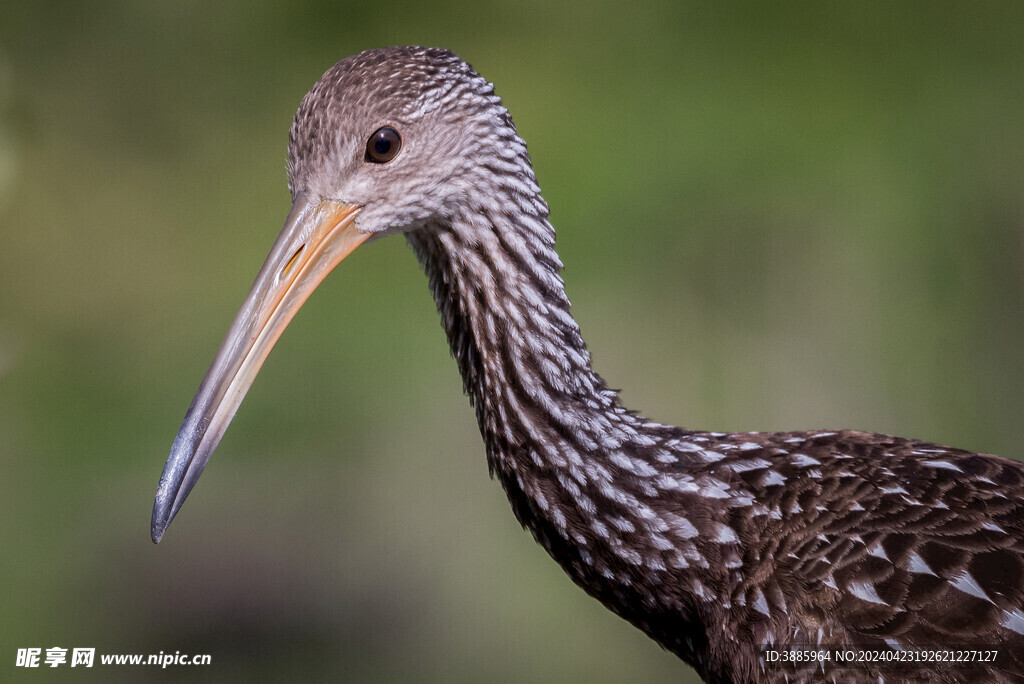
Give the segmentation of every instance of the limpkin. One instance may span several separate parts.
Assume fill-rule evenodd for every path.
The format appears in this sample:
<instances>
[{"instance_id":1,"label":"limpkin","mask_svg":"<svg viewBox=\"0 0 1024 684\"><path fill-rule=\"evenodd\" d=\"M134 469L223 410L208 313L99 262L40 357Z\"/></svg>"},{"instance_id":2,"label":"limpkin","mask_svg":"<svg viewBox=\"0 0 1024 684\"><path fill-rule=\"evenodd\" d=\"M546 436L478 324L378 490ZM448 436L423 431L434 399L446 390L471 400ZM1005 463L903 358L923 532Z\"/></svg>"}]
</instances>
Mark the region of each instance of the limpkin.
<instances>
[{"instance_id":1,"label":"limpkin","mask_svg":"<svg viewBox=\"0 0 1024 684\"><path fill-rule=\"evenodd\" d=\"M288 176L293 205L281 232L186 414L160 480L152 518L152 538L158 542L195 484L269 351L302 303L331 269L362 243L390 234L404 234L426 274L481 431L491 472L501 482L517 518L578 585L691 665L708 681L1016 681L1024 675L1024 468L1014 461L909 439L847 430L775 433L704 432L658 424L629 411L594 370L564 289L554 234L524 143L491 84L444 48L401 47L366 51L333 65L303 99L290 130ZM853 668L833 661L788 668L767 663L766 650L817 647L864 650L873 661ZM955 647L997 651L998 658L963 666L906 660L900 654Z\"/></svg>"}]
</instances>

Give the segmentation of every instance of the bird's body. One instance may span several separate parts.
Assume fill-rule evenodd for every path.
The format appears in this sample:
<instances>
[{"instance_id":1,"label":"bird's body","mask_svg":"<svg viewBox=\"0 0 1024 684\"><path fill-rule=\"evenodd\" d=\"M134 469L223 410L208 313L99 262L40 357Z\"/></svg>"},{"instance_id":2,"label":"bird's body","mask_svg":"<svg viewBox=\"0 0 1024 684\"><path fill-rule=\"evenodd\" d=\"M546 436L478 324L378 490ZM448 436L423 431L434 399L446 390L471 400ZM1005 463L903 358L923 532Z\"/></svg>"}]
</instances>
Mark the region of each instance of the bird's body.
<instances>
[{"instance_id":1,"label":"bird's body","mask_svg":"<svg viewBox=\"0 0 1024 684\"><path fill-rule=\"evenodd\" d=\"M1024 467L1013 461L895 437L857 432L707 433L656 424L626 410L594 370L564 290L552 228L523 143L491 85L449 51L423 48L391 48L363 53L337 63L306 96L294 120L289 149L293 213L186 417L164 473L154 512L153 535L159 539L203 468L269 348L308 292L351 249L373 236L403 232L424 267L483 436L490 468L505 490L516 516L578 585L692 665L707 681L1016 681L1024 671ZM915 662L788 668L767 663L761 649L770 646L828 647L889 654L934 648L996 650L998 660L962 666ZM304 255L319 249L317 233L346 235L347 245L307 268Z\"/></svg>"}]
</instances>

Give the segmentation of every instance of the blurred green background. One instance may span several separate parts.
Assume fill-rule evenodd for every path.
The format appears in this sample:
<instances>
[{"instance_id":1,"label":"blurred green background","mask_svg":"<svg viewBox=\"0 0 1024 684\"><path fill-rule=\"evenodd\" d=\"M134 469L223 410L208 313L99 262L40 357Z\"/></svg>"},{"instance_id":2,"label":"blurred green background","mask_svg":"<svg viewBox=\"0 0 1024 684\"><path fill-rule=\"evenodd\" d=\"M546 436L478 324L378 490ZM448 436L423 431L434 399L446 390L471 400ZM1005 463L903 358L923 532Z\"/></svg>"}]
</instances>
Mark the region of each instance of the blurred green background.
<instances>
[{"instance_id":1,"label":"blurred green background","mask_svg":"<svg viewBox=\"0 0 1024 684\"><path fill-rule=\"evenodd\" d=\"M271 356L196 490L159 548L148 541L149 519L157 478L191 397L289 209L284 157L289 120L306 90L338 59L370 47L397 44L442 45L453 49L495 83L527 141L558 232L570 296L598 368L631 406L656 419L696 428L743 431L849 427L899 434L1014 457L1024 457L1024 5L1016 3L901 3L475 2L15 2L0 11L0 673L42 676L13 667L17 647L96 647L99 652L213 654L211 668L169 670L160 677L261 680L338 675L357 681L693 682L693 672L577 589L517 525L497 484L488 480L482 445L421 272L401 239L378 242L346 261L304 308ZM98 668L77 678L140 680L157 670Z\"/></svg>"}]
</instances>

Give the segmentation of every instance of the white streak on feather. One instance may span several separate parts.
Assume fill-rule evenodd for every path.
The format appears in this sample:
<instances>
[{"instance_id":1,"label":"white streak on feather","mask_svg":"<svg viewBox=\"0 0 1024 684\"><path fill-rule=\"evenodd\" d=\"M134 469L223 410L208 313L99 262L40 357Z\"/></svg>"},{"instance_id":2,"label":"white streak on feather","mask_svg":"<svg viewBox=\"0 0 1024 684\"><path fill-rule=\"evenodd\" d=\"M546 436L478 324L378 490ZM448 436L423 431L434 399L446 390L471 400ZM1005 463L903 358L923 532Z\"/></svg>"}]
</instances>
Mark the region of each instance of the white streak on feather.
<instances>
[{"instance_id":1,"label":"white streak on feather","mask_svg":"<svg viewBox=\"0 0 1024 684\"><path fill-rule=\"evenodd\" d=\"M859 599L864 601L888 606L888 604L879 597L873 585L865 582L852 582L846 588L847 592Z\"/></svg>"},{"instance_id":2,"label":"white streak on feather","mask_svg":"<svg viewBox=\"0 0 1024 684\"><path fill-rule=\"evenodd\" d=\"M752 459L738 461L728 464L728 467L732 470L737 473L755 470L770 468L771 464L767 461L763 459L756 458Z\"/></svg>"},{"instance_id":3,"label":"white streak on feather","mask_svg":"<svg viewBox=\"0 0 1024 684\"><path fill-rule=\"evenodd\" d=\"M766 616L770 615L767 602L761 590L758 587L755 592L753 605L754 609Z\"/></svg>"},{"instance_id":4,"label":"white streak on feather","mask_svg":"<svg viewBox=\"0 0 1024 684\"><path fill-rule=\"evenodd\" d=\"M805 467L821 465L820 461L805 454L800 453L794 454L791 458L792 463L799 467Z\"/></svg>"},{"instance_id":5,"label":"white streak on feather","mask_svg":"<svg viewBox=\"0 0 1024 684\"><path fill-rule=\"evenodd\" d=\"M920 555L916 551L910 553L908 556L908 568L909 572L919 574L927 574L937 576L935 572L931 569Z\"/></svg>"},{"instance_id":6,"label":"white streak on feather","mask_svg":"<svg viewBox=\"0 0 1024 684\"><path fill-rule=\"evenodd\" d=\"M959 467L954 464L943 461L930 460L928 461L923 461L922 464L930 467L942 469L946 469L961 473L964 472Z\"/></svg>"},{"instance_id":7,"label":"white streak on feather","mask_svg":"<svg viewBox=\"0 0 1024 684\"><path fill-rule=\"evenodd\" d=\"M1006 611L1003 619L1000 623L1001 626L1024 636L1024 613L1019 608L1015 608L1010 611Z\"/></svg>"},{"instance_id":8,"label":"white streak on feather","mask_svg":"<svg viewBox=\"0 0 1024 684\"><path fill-rule=\"evenodd\" d=\"M994 605L994 602L978 584L971 574L966 569L954 578L953 585L958 590L986 601Z\"/></svg>"}]
</instances>

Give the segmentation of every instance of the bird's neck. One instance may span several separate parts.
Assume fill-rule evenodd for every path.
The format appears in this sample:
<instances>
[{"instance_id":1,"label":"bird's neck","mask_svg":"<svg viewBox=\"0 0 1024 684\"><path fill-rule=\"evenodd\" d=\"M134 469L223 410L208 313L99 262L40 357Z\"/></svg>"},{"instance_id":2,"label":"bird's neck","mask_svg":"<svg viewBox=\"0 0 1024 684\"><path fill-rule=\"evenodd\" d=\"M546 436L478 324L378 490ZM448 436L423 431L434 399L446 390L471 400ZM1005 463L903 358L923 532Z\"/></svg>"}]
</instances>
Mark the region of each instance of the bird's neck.
<instances>
[{"instance_id":1,"label":"bird's neck","mask_svg":"<svg viewBox=\"0 0 1024 684\"><path fill-rule=\"evenodd\" d=\"M562 266L553 248L554 232L544 213L518 214L515 225L507 225L506 215L491 215L481 206L466 219L458 219L450 225L409 234L409 240L426 271L451 348L477 416L488 451L490 468L503 479L516 477L526 468L521 459L553 467L566 465L566 448L582 455L620 445L641 421L618 405L617 396L592 369L590 356L571 311L559 271Z\"/></svg>"},{"instance_id":2,"label":"bird's neck","mask_svg":"<svg viewBox=\"0 0 1024 684\"><path fill-rule=\"evenodd\" d=\"M687 472L688 449L684 430L649 423L620 405L616 395L592 369L589 355L572 315L559 272L561 265L553 247L554 233L544 212L521 212L511 226L506 213L494 215L478 206L469 219L407 235L428 276L448 339L476 413L492 471L500 480L518 519L579 584L615 609L622 592L650 597L659 583L682 572L696 572L710 587L717 582L708 559L721 557L712 547L735 539L731 530L721 522L726 485L698 471ZM661 495L666 486L679 496L667 499Z\"/></svg>"}]
</instances>

